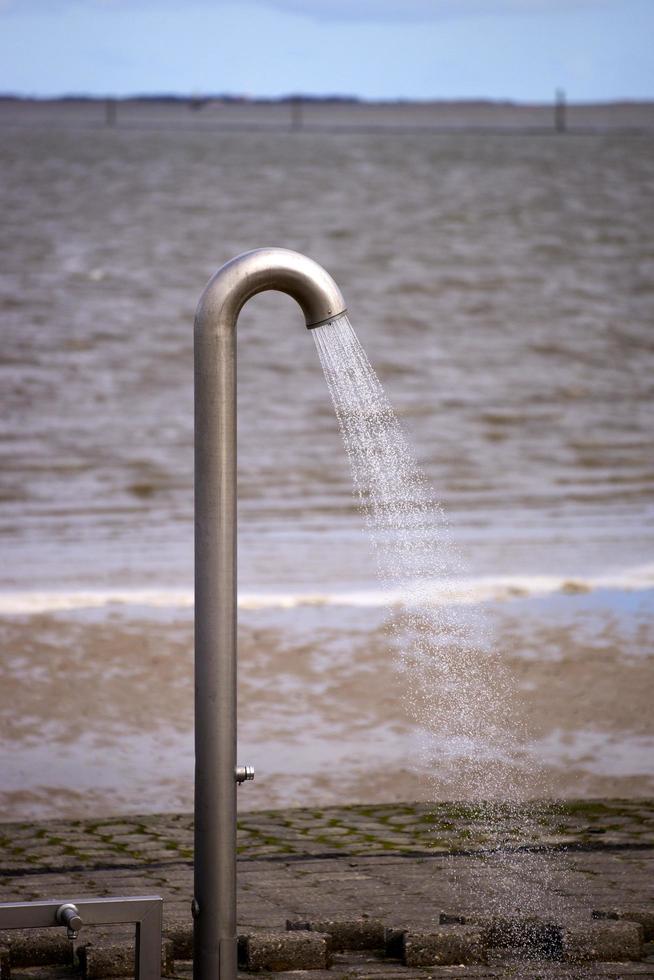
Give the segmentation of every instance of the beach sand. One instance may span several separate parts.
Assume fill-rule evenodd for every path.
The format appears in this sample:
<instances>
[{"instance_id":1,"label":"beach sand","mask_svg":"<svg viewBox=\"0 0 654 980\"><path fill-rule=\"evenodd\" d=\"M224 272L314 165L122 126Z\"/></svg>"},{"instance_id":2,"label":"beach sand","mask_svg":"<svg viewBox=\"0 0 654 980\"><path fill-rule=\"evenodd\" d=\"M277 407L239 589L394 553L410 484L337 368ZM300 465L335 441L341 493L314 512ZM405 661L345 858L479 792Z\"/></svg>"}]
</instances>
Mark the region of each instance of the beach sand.
<instances>
[{"instance_id":1,"label":"beach sand","mask_svg":"<svg viewBox=\"0 0 654 980\"><path fill-rule=\"evenodd\" d=\"M13 818L187 810L192 802L193 740L192 616L190 610L157 610L115 605L101 609L5 617L0 632L4 656L0 663L0 736L5 747L0 812ZM248 810L277 806L467 798L470 787L448 748L445 768L427 773L419 761L422 732L412 717L406 680L394 665L389 609L306 606L245 612L241 616L239 665L240 761L256 766L256 781L241 790L240 800ZM485 622L515 682L517 710L505 724L515 726L513 759L491 762L500 779L525 796L636 797L654 794L654 716L651 710L651 655L654 627L651 591L603 591L491 602L484 609ZM438 746L439 716L433 716L431 744Z\"/></svg>"}]
</instances>

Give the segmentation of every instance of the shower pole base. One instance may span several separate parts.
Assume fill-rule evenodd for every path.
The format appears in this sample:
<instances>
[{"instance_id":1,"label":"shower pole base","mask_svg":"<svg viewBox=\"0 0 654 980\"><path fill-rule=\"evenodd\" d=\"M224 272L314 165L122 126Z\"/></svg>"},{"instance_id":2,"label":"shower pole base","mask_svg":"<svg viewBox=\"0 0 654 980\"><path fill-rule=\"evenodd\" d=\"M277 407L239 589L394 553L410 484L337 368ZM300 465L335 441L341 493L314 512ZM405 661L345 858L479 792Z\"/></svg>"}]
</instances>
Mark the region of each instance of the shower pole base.
<instances>
[{"instance_id":1,"label":"shower pole base","mask_svg":"<svg viewBox=\"0 0 654 980\"><path fill-rule=\"evenodd\" d=\"M200 936L196 933L194 940L194 980L217 980L217 978L235 978L238 971L238 950L237 937L218 940L218 949L213 948L213 942L210 949L202 949Z\"/></svg>"},{"instance_id":2,"label":"shower pole base","mask_svg":"<svg viewBox=\"0 0 654 980\"><path fill-rule=\"evenodd\" d=\"M231 939L220 940L219 960L220 966L220 976L227 977L236 976L238 968L238 958L237 937Z\"/></svg>"}]
</instances>

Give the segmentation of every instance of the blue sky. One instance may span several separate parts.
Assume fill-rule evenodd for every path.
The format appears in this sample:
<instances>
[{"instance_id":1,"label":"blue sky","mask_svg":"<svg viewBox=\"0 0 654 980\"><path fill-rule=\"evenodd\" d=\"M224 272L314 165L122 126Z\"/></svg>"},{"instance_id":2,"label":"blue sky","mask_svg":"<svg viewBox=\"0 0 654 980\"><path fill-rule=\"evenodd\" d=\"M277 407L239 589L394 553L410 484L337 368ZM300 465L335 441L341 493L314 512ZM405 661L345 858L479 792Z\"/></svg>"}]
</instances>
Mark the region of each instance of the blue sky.
<instances>
[{"instance_id":1,"label":"blue sky","mask_svg":"<svg viewBox=\"0 0 654 980\"><path fill-rule=\"evenodd\" d=\"M173 92L182 94L227 92L257 96L273 96L295 92L353 94L368 98L486 98L550 102L556 87L563 87L572 101L654 98L654 0L257 0L0 0L0 92L50 96L67 93L114 94Z\"/></svg>"}]
</instances>

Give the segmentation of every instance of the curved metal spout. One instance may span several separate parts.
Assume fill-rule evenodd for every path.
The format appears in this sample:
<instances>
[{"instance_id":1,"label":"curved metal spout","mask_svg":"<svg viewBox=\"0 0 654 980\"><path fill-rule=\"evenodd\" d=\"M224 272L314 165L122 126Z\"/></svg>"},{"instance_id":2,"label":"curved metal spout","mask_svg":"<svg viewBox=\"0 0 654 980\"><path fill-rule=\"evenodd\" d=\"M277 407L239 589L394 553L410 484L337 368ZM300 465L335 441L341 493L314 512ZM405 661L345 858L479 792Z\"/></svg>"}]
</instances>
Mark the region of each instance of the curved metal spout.
<instances>
[{"instance_id":1,"label":"curved metal spout","mask_svg":"<svg viewBox=\"0 0 654 980\"><path fill-rule=\"evenodd\" d=\"M283 248L265 248L245 253L227 263L212 277L199 302L195 322L195 791L194 980L235 980L237 972L236 896L237 681L237 590L236 537L237 524L236 443L236 323L241 308L254 294L270 288L290 294L301 305L309 329L345 313L344 299L332 278L312 259Z\"/></svg>"},{"instance_id":2,"label":"curved metal spout","mask_svg":"<svg viewBox=\"0 0 654 980\"><path fill-rule=\"evenodd\" d=\"M316 327L347 312L340 290L331 276L316 262L298 252L278 247L270 247L253 250L239 255L222 266L211 279L200 299L196 314L196 331L213 326L230 329L234 327L241 308L251 297L264 290L277 290L291 295L302 308L308 328Z\"/></svg>"}]
</instances>

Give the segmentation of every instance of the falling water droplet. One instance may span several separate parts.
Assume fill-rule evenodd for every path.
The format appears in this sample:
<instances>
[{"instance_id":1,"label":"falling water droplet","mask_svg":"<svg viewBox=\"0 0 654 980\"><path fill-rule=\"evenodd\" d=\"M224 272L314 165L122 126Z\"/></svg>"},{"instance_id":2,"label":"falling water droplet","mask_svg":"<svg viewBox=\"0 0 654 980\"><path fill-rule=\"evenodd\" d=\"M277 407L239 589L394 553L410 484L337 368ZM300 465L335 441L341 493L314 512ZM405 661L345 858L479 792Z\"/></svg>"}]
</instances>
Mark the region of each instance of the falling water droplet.
<instances>
[{"instance_id":1,"label":"falling water droplet","mask_svg":"<svg viewBox=\"0 0 654 980\"><path fill-rule=\"evenodd\" d=\"M538 786L538 767L534 760L525 763L526 732L518 711L520 699L514 680L490 641L482 612L467 598L461 600L463 563L449 533L443 509L421 469L381 385L346 315L312 331L348 456L355 491L375 553L379 577L385 587L404 598L395 608L390 630L401 674L403 695L412 717L422 732L421 759L435 799L442 799L453 769L466 788L467 816L486 855L479 867L479 887L485 888L484 911L543 913L550 869L543 854L524 855L524 849L540 838L539 825L548 806L526 804L524 778L529 769L531 797Z\"/></svg>"}]
</instances>

